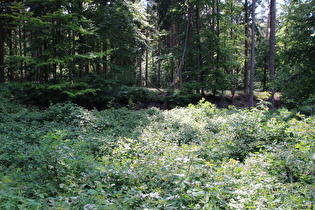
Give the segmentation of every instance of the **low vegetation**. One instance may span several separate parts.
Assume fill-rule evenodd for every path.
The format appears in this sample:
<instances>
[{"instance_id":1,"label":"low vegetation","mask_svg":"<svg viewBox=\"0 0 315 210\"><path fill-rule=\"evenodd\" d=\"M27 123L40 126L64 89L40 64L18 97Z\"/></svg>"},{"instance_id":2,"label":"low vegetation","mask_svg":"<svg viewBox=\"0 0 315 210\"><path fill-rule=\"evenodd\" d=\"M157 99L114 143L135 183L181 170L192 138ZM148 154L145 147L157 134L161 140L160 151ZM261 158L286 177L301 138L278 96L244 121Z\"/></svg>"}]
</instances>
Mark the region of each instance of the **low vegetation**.
<instances>
[{"instance_id":1,"label":"low vegetation","mask_svg":"<svg viewBox=\"0 0 315 210\"><path fill-rule=\"evenodd\" d=\"M57 103L44 110L33 108L26 108L12 101L9 91L2 89L0 100L0 209L250 209L313 209L315 205L315 117L292 113L284 108L273 112L269 111L263 103L251 110L232 107L228 109L219 109L204 100L195 105L163 111L156 108L143 109L136 111L124 108L99 111L86 109L72 103Z\"/></svg>"}]
</instances>

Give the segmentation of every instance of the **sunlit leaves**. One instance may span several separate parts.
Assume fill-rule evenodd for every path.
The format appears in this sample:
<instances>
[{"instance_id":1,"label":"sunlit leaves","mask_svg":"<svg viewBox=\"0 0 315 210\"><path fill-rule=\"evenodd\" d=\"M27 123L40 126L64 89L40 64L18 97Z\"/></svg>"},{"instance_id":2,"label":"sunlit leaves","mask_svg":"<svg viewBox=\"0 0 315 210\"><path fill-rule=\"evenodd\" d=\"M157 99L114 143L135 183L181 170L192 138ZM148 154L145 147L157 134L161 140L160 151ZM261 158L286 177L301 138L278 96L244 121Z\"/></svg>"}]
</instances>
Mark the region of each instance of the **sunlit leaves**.
<instances>
[{"instance_id":1,"label":"sunlit leaves","mask_svg":"<svg viewBox=\"0 0 315 210\"><path fill-rule=\"evenodd\" d=\"M300 2L292 1L284 8L287 13L284 16L284 25L280 35L281 44L283 45L281 51L281 59L282 63L278 84L283 92L283 98L293 107L302 108L301 111L307 112L305 108L310 107L311 114L313 112L311 109L313 104L310 99L314 99L314 91L313 87L314 81L314 48L315 44L314 29L314 1L304 1Z\"/></svg>"},{"instance_id":2,"label":"sunlit leaves","mask_svg":"<svg viewBox=\"0 0 315 210\"><path fill-rule=\"evenodd\" d=\"M124 109L97 111L89 111L70 103L53 105L45 111L14 109L7 113L0 125L0 136L3 141L0 147L0 187L0 206L4 208L16 208L21 205L26 208L52 208L72 209L76 208L147 209L236 209L257 208L266 209L287 208L309 208L314 205L314 129L314 118L300 115L296 118L292 118L293 114L287 110L282 109L277 113L272 113L265 109L237 110L216 109L214 105L202 100L197 105L165 111L154 108L146 110L133 111Z\"/></svg>"}]
</instances>

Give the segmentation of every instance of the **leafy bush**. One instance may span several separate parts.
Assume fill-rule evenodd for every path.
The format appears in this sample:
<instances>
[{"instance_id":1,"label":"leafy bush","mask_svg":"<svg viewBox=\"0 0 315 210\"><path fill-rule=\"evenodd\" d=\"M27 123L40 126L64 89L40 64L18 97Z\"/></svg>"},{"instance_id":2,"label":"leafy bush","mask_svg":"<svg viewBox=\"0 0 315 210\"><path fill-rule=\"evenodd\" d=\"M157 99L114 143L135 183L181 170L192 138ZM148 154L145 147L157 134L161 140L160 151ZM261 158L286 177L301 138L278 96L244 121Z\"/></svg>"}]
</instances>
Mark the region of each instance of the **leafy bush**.
<instances>
[{"instance_id":1,"label":"leafy bush","mask_svg":"<svg viewBox=\"0 0 315 210\"><path fill-rule=\"evenodd\" d=\"M184 107L190 104L191 103L197 103L200 99L200 94L198 94L194 92L195 90L190 88L189 86L187 87L185 87L179 91L177 91L171 90L168 95L167 98L169 105L170 108L180 107Z\"/></svg>"},{"instance_id":2,"label":"leafy bush","mask_svg":"<svg viewBox=\"0 0 315 210\"><path fill-rule=\"evenodd\" d=\"M155 94L147 89L139 87L134 87L122 86L115 95L114 106L114 107L118 108L123 107L127 107L131 109L135 109L146 108L148 104L152 99L154 95Z\"/></svg>"},{"instance_id":3,"label":"leafy bush","mask_svg":"<svg viewBox=\"0 0 315 210\"><path fill-rule=\"evenodd\" d=\"M14 83L12 82L7 84L8 88L8 93L13 95L15 99L19 100L23 104L35 106L42 108L47 108L52 104L70 102L89 109L96 109L101 110L113 107L116 108L127 107L131 109L135 109L146 108L153 99L155 95L155 93L147 89L139 87L131 87L125 86L119 87L117 83L111 80L106 80L96 75L91 74L73 81L64 81L60 83L45 84L33 83Z\"/></svg>"},{"instance_id":4,"label":"leafy bush","mask_svg":"<svg viewBox=\"0 0 315 210\"><path fill-rule=\"evenodd\" d=\"M315 206L314 187L314 155L315 117L296 116L284 108L273 113L265 109L238 110L234 109L217 109L214 105L203 100L195 105L164 111L154 108L133 111L126 108L91 111L70 103L58 103L45 110L22 109L7 113L4 121L0 121L0 137L2 141L0 148L0 209L222 209L311 209Z\"/></svg>"},{"instance_id":5,"label":"leafy bush","mask_svg":"<svg viewBox=\"0 0 315 210\"><path fill-rule=\"evenodd\" d=\"M71 81L64 81L60 83L49 84L29 83L10 83L7 85L11 91L14 97L23 103L23 104L37 106L41 108L46 108L53 104L59 103L70 102L75 103L86 108L91 109L95 108L102 109L108 108L113 100L118 87L117 83L111 80L107 80L103 79L96 75L90 75Z\"/></svg>"},{"instance_id":6,"label":"leafy bush","mask_svg":"<svg viewBox=\"0 0 315 210\"><path fill-rule=\"evenodd\" d=\"M22 106L15 101L13 100L13 96L10 91L5 84L1 84L0 87L0 112L2 115L1 117L5 117L3 115L18 112L21 108L22 110Z\"/></svg>"}]
</instances>

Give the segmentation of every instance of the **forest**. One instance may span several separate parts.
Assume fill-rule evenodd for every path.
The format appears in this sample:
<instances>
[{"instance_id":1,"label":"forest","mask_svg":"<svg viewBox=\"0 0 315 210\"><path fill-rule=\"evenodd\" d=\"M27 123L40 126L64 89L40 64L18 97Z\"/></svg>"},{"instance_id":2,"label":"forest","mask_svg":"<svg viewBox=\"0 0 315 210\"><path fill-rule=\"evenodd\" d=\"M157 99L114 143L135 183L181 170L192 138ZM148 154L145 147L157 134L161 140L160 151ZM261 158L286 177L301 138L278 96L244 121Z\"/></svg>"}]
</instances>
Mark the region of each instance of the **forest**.
<instances>
[{"instance_id":1,"label":"forest","mask_svg":"<svg viewBox=\"0 0 315 210\"><path fill-rule=\"evenodd\" d=\"M8 82L17 97L25 102L41 106L47 106L51 103L71 100L76 102L90 100L89 104L79 104L89 108L103 109L111 107L110 103L121 86L125 91L129 87L143 87L167 90L174 100L192 101L196 96L221 95L223 90L230 90L232 97L239 91L249 95L249 103L254 97L254 91L267 91L270 95L271 108L274 104L274 94L279 91L283 102L289 109L314 105L314 42L315 38L314 19L314 2L310 0L277 2L238 0L182 0L178 1L166 0L117 0L113 1L97 0L80 1L64 0L25 0L15 1L1 0L0 31L0 83Z\"/></svg>"},{"instance_id":2,"label":"forest","mask_svg":"<svg viewBox=\"0 0 315 210\"><path fill-rule=\"evenodd\" d=\"M309 0L85 0L0 0L0 209L84 209L270 209L315 209L315 87L315 1Z\"/></svg>"}]
</instances>

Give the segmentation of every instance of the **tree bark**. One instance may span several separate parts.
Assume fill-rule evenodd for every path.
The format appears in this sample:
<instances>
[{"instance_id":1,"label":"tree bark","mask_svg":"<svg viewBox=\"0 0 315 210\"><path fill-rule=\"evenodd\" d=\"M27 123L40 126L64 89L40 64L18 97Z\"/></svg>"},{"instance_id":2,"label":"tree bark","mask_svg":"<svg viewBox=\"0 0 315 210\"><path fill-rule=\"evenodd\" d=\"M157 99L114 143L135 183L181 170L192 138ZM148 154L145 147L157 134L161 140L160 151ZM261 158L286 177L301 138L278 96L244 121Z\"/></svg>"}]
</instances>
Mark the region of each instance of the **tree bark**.
<instances>
[{"instance_id":1,"label":"tree bark","mask_svg":"<svg viewBox=\"0 0 315 210\"><path fill-rule=\"evenodd\" d=\"M254 82L255 64L255 14L256 0L253 0L252 5L253 3L252 14L252 21L251 32L252 30L251 37L251 57L250 62L251 60L250 72L250 76L249 99L249 107L254 107Z\"/></svg>"},{"instance_id":2,"label":"tree bark","mask_svg":"<svg viewBox=\"0 0 315 210\"><path fill-rule=\"evenodd\" d=\"M270 29L269 48L269 72L270 78L269 76L270 84L272 85L274 80L275 72L275 33L276 15L276 0L271 0L270 3ZM273 87L270 87L270 90L271 96L269 100L271 104L269 106L270 109L274 109L274 97L275 91Z\"/></svg>"},{"instance_id":3,"label":"tree bark","mask_svg":"<svg viewBox=\"0 0 315 210\"><path fill-rule=\"evenodd\" d=\"M16 50L14 43L13 44L13 40L17 38L13 36L17 35L15 34L13 29L9 29L7 34L10 36L8 36L8 40L7 44L9 48L9 54L10 56L14 56L14 52L16 52L17 48ZM15 76L13 66L12 60L9 64L10 64L10 67L8 69L8 78L10 81L14 81L15 80Z\"/></svg>"},{"instance_id":4,"label":"tree bark","mask_svg":"<svg viewBox=\"0 0 315 210\"><path fill-rule=\"evenodd\" d=\"M141 54L139 58L139 85L141 88L143 84L142 71L142 51Z\"/></svg>"},{"instance_id":5,"label":"tree bark","mask_svg":"<svg viewBox=\"0 0 315 210\"><path fill-rule=\"evenodd\" d=\"M158 59L158 86L160 89L161 85L161 61L162 60ZM161 39L159 36L158 43L158 55L160 58L161 54Z\"/></svg>"},{"instance_id":6,"label":"tree bark","mask_svg":"<svg viewBox=\"0 0 315 210\"><path fill-rule=\"evenodd\" d=\"M4 59L5 54L4 52L5 46L4 48L6 36L7 35L7 31L5 25L5 21L4 19L0 19L0 81L1 83L5 82L5 76Z\"/></svg>"},{"instance_id":7,"label":"tree bark","mask_svg":"<svg viewBox=\"0 0 315 210\"><path fill-rule=\"evenodd\" d=\"M244 64L244 93L248 93L248 72L249 68L248 61L249 43L249 41L248 41L250 37L249 32L249 21L248 8L249 10L248 4L248 0L245 0L244 8L245 12L245 36L244 51L244 55L245 59Z\"/></svg>"},{"instance_id":8,"label":"tree bark","mask_svg":"<svg viewBox=\"0 0 315 210\"><path fill-rule=\"evenodd\" d=\"M197 61L198 71L200 75L199 76L199 81L201 84L201 95L204 96L205 94L204 87L204 83L205 75L203 71L202 73L202 51L200 35L200 11L199 6L197 1L196 3L196 26L197 44Z\"/></svg>"},{"instance_id":9,"label":"tree bark","mask_svg":"<svg viewBox=\"0 0 315 210\"><path fill-rule=\"evenodd\" d=\"M172 24L170 30L170 37L169 35L170 41L170 47L171 51L174 51L175 41L175 24ZM170 82L172 83L174 79L174 72L175 62L173 57L172 57L170 62L171 66L170 73Z\"/></svg>"},{"instance_id":10,"label":"tree bark","mask_svg":"<svg viewBox=\"0 0 315 210\"><path fill-rule=\"evenodd\" d=\"M148 69L149 55L149 51L148 46L147 46L146 45L145 54L145 73L146 87L147 87L149 86L148 81L149 81L148 74ZM147 44L148 45L148 42Z\"/></svg>"},{"instance_id":11,"label":"tree bark","mask_svg":"<svg viewBox=\"0 0 315 210\"><path fill-rule=\"evenodd\" d=\"M22 33L23 35L22 30L22 26L20 25L18 26L19 40L19 56L22 57L23 57L23 50L22 35L23 37ZM21 67L20 70L20 80L24 80L25 79L24 74L24 63L25 62L21 61L20 66Z\"/></svg>"}]
</instances>

